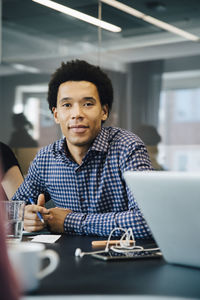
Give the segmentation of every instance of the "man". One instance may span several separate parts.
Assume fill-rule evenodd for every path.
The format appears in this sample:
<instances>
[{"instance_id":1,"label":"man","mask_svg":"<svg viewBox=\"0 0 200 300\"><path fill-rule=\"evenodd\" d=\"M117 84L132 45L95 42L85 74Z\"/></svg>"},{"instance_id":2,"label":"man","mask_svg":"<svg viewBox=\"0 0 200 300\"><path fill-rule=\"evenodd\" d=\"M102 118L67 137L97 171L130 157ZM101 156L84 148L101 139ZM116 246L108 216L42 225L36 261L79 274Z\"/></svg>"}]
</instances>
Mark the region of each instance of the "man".
<instances>
[{"instance_id":1,"label":"man","mask_svg":"<svg viewBox=\"0 0 200 300\"><path fill-rule=\"evenodd\" d=\"M13 198L27 201L30 196L38 204L26 206L24 226L27 231L41 230L45 226L39 219L36 213L40 212L51 231L56 232L64 232L70 234L94 234L106 237L114 227L119 227L127 228L132 226L135 238L144 238L152 235L130 191L127 187L123 178L123 172L129 170L151 170L151 164L145 147L141 140L131 132L116 128L103 128L102 123L106 121L112 106L113 98L113 91L111 81L103 71L98 67L91 65L84 61L77 60L63 64L53 75L49 85L48 100L50 109L53 113L55 122L60 125L64 138L42 149L38 154L30 167L27 177ZM49 195L57 207L50 209L45 209L45 195Z\"/></svg>"}]
</instances>

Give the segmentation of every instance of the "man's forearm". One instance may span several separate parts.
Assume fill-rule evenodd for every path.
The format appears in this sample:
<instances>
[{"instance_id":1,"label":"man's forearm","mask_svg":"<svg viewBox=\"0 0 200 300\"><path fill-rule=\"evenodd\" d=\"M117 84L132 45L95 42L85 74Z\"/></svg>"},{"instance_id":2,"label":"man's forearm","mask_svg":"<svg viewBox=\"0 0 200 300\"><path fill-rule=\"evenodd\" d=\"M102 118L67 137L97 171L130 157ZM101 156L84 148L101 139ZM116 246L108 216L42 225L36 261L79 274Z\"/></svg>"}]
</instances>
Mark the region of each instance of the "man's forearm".
<instances>
[{"instance_id":1,"label":"man's forearm","mask_svg":"<svg viewBox=\"0 0 200 300\"><path fill-rule=\"evenodd\" d=\"M144 219L139 211L129 210L128 211L116 213L110 212L112 213L92 214L76 213L72 213L68 214L65 220L64 225L64 229L66 233L71 234L84 234L88 235L92 234L102 236L108 236L112 230L116 227L128 228L132 227L135 238L148 238L152 236L150 231ZM120 232L116 232L116 235L120 235Z\"/></svg>"}]
</instances>

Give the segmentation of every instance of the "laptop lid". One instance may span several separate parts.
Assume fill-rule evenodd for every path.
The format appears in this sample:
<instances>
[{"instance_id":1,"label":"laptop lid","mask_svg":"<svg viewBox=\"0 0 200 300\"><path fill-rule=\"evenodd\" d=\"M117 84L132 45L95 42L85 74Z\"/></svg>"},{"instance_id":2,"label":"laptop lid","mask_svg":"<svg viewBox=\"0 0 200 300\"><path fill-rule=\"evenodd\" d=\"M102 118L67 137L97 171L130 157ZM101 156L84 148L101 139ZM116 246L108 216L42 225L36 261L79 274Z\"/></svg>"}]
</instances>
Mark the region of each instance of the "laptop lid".
<instances>
[{"instance_id":1,"label":"laptop lid","mask_svg":"<svg viewBox=\"0 0 200 300\"><path fill-rule=\"evenodd\" d=\"M200 173L194 172L178 172L154 171L142 172L128 171L124 173L124 177L138 204L151 230L153 235L163 254L163 255L167 262L198 267L200 267Z\"/></svg>"}]
</instances>

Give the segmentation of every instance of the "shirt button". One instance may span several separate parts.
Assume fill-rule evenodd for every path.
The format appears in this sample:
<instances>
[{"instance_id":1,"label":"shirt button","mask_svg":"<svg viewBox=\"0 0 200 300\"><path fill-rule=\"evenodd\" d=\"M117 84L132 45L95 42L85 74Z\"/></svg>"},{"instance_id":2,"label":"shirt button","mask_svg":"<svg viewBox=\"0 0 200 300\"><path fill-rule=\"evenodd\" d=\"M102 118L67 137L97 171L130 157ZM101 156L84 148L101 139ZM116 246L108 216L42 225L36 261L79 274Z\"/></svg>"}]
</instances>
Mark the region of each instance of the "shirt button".
<instances>
[{"instance_id":1,"label":"shirt button","mask_svg":"<svg viewBox=\"0 0 200 300\"><path fill-rule=\"evenodd\" d=\"M80 201L83 202L86 200L84 198L80 198Z\"/></svg>"}]
</instances>

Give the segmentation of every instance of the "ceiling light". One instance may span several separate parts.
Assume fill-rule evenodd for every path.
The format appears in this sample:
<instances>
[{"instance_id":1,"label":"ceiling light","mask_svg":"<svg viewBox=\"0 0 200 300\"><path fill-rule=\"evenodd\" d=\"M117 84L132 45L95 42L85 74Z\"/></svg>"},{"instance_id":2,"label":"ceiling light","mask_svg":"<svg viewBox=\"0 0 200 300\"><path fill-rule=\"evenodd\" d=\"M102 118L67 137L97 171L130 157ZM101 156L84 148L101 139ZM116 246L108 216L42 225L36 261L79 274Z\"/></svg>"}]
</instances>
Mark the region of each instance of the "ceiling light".
<instances>
[{"instance_id":1,"label":"ceiling light","mask_svg":"<svg viewBox=\"0 0 200 300\"><path fill-rule=\"evenodd\" d=\"M143 20L148 22L163 29L171 32L181 36L187 39L194 41L199 41L200 39L199 37L194 35L190 33L180 29L176 27L164 22L150 16L146 15L145 15L143 19Z\"/></svg>"},{"instance_id":2,"label":"ceiling light","mask_svg":"<svg viewBox=\"0 0 200 300\"><path fill-rule=\"evenodd\" d=\"M22 72L36 73L40 73L40 70L34 67L27 66L22 64L12 64L12 67L16 69L17 70L18 70Z\"/></svg>"},{"instance_id":3,"label":"ceiling light","mask_svg":"<svg viewBox=\"0 0 200 300\"><path fill-rule=\"evenodd\" d=\"M74 17L81 20L89 23L107 30L109 31L116 32L120 32L121 30L121 28L119 27L104 21L100 20L96 18L83 13L76 10L70 8L66 6L62 5L50 0L31 0L33 1L58 11Z\"/></svg>"},{"instance_id":4,"label":"ceiling light","mask_svg":"<svg viewBox=\"0 0 200 300\"><path fill-rule=\"evenodd\" d=\"M127 13L145 21L156 26L165 30L176 34L190 40L195 41L200 41L200 38L197 36L185 31L178 28L165 22L159 20L143 13L137 10L118 1L114 0L102 0L100 1L109 5Z\"/></svg>"}]
</instances>

